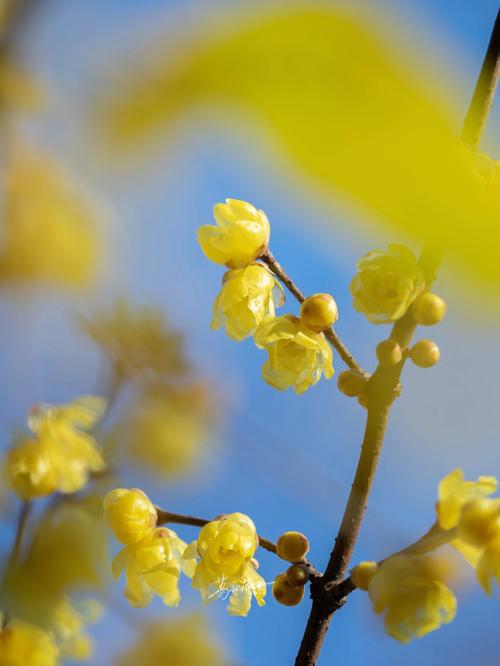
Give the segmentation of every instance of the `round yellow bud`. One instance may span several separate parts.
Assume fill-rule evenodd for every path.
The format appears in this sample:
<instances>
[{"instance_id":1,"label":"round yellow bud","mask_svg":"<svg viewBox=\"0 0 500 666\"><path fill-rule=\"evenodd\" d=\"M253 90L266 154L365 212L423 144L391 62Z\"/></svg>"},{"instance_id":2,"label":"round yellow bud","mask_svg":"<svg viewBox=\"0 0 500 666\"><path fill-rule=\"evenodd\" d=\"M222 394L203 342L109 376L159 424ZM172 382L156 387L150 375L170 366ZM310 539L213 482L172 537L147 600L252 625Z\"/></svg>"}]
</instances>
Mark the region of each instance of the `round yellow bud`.
<instances>
[{"instance_id":1,"label":"round yellow bud","mask_svg":"<svg viewBox=\"0 0 500 666\"><path fill-rule=\"evenodd\" d=\"M425 368L431 367L439 361L440 357L440 351L438 345L434 342L428 339L424 339L417 342L410 351L410 357L417 366Z\"/></svg>"},{"instance_id":2,"label":"round yellow bud","mask_svg":"<svg viewBox=\"0 0 500 666\"><path fill-rule=\"evenodd\" d=\"M337 382L339 390L345 395L349 397L356 397L363 393L365 387L368 380L366 376L358 372L351 370L347 370L340 373Z\"/></svg>"},{"instance_id":3,"label":"round yellow bud","mask_svg":"<svg viewBox=\"0 0 500 666\"><path fill-rule=\"evenodd\" d=\"M287 561L294 563L299 562L304 559L309 550L309 541L305 535L296 531L289 531L282 534L279 538L276 545L278 556Z\"/></svg>"},{"instance_id":4,"label":"round yellow bud","mask_svg":"<svg viewBox=\"0 0 500 666\"><path fill-rule=\"evenodd\" d=\"M371 581L378 570L378 564L373 561L363 561L353 568L351 572L351 579L357 588L367 591Z\"/></svg>"},{"instance_id":5,"label":"round yellow bud","mask_svg":"<svg viewBox=\"0 0 500 666\"><path fill-rule=\"evenodd\" d=\"M140 489L116 489L109 492L105 497L103 503L105 521L114 532L118 540L126 545L137 543L149 534L155 528L157 521L157 513L154 506L146 495Z\"/></svg>"},{"instance_id":6,"label":"round yellow bud","mask_svg":"<svg viewBox=\"0 0 500 666\"><path fill-rule=\"evenodd\" d=\"M378 360L381 365L388 366L395 365L401 361L403 357L403 353L399 344L394 339L388 339L379 343L376 348L376 355Z\"/></svg>"},{"instance_id":7,"label":"round yellow bud","mask_svg":"<svg viewBox=\"0 0 500 666\"><path fill-rule=\"evenodd\" d=\"M417 323L422 325L429 326L435 325L442 321L446 313L447 306L444 300L435 294L427 292L418 297L414 302L412 306L412 312Z\"/></svg>"},{"instance_id":8,"label":"round yellow bud","mask_svg":"<svg viewBox=\"0 0 500 666\"><path fill-rule=\"evenodd\" d=\"M493 537L500 533L500 503L497 499L479 498L469 502L463 507L458 528L460 538L474 546L483 546Z\"/></svg>"},{"instance_id":9,"label":"round yellow bud","mask_svg":"<svg viewBox=\"0 0 500 666\"><path fill-rule=\"evenodd\" d=\"M4 471L7 484L22 500L29 500L51 494L56 488L58 477L48 449L43 443L35 439L24 439L8 451L4 465Z\"/></svg>"},{"instance_id":10,"label":"round yellow bud","mask_svg":"<svg viewBox=\"0 0 500 666\"><path fill-rule=\"evenodd\" d=\"M278 575L273 583L272 592L275 599L280 603L287 606L294 606L300 603L304 595L304 586L291 586L287 581L286 572Z\"/></svg>"},{"instance_id":11,"label":"round yellow bud","mask_svg":"<svg viewBox=\"0 0 500 666\"><path fill-rule=\"evenodd\" d=\"M291 587L303 586L306 584L309 578L309 574L307 569L302 563L297 563L290 566L285 573L287 582Z\"/></svg>"},{"instance_id":12,"label":"round yellow bud","mask_svg":"<svg viewBox=\"0 0 500 666\"><path fill-rule=\"evenodd\" d=\"M315 332L321 332L333 325L338 320L338 310L336 302L330 294L324 293L318 293L306 298L302 304L300 310L300 317L303 323Z\"/></svg>"}]
</instances>

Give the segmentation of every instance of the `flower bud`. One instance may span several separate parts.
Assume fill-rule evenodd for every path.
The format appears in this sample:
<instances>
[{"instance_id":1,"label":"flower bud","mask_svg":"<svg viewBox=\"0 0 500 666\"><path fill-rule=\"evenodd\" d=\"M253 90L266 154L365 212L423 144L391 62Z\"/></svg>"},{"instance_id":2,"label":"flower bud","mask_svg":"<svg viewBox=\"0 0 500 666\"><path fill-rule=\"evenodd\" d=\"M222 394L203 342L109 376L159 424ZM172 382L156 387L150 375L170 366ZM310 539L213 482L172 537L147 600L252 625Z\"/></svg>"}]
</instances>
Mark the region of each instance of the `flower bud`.
<instances>
[{"instance_id":1,"label":"flower bud","mask_svg":"<svg viewBox=\"0 0 500 666\"><path fill-rule=\"evenodd\" d=\"M302 322L315 332L321 332L333 325L338 320L338 310L336 302L330 294L324 293L319 293L308 297L302 304L300 310L300 315Z\"/></svg>"},{"instance_id":2,"label":"flower bud","mask_svg":"<svg viewBox=\"0 0 500 666\"><path fill-rule=\"evenodd\" d=\"M145 537L154 529L157 522L157 513L154 506L146 495L140 489L116 489L109 492L105 497L103 503L105 521L114 532L118 540L127 545L137 543Z\"/></svg>"},{"instance_id":3,"label":"flower bud","mask_svg":"<svg viewBox=\"0 0 500 666\"><path fill-rule=\"evenodd\" d=\"M287 606L294 606L299 604L304 595L304 586L291 586L287 581L286 573L277 575L272 587L272 592L275 599L280 603Z\"/></svg>"},{"instance_id":4,"label":"flower bud","mask_svg":"<svg viewBox=\"0 0 500 666\"><path fill-rule=\"evenodd\" d=\"M444 300L435 294L427 292L418 297L414 302L412 306L412 310L414 317L418 324L429 326L435 325L442 321L446 313L447 306Z\"/></svg>"},{"instance_id":5,"label":"flower bud","mask_svg":"<svg viewBox=\"0 0 500 666\"><path fill-rule=\"evenodd\" d=\"M351 572L351 578L356 587L362 590L367 590L372 579L378 570L378 566L376 562L372 561L363 561L353 568Z\"/></svg>"},{"instance_id":6,"label":"flower bud","mask_svg":"<svg viewBox=\"0 0 500 666\"><path fill-rule=\"evenodd\" d=\"M282 534L279 538L276 545L278 556L287 561L294 563L299 562L304 559L309 550L309 541L305 535L296 531L289 531Z\"/></svg>"},{"instance_id":7,"label":"flower bud","mask_svg":"<svg viewBox=\"0 0 500 666\"><path fill-rule=\"evenodd\" d=\"M440 350L436 343L428 339L424 339L417 342L410 351L410 357L417 366L425 368L431 367L439 361L440 357Z\"/></svg>"},{"instance_id":8,"label":"flower bud","mask_svg":"<svg viewBox=\"0 0 500 666\"><path fill-rule=\"evenodd\" d=\"M339 390L345 395L349 397L357 397L363 392L368 380L366 376L354 370L347 370L340 373L337 383Z\"/></svg>"},{"instance_id":9,"label":"flower bud","mask_svg":"<svg viewBox=\"0 0 500 666\"><path fill-rule=\"evenodd\" d=\"M379 343L376 348L376 355L380 364L386 366L395 365L401 361L403 357L403 353L399 344L394 339L388 339Z\"/></svg>"},{"instance_id":10,"label":"flower bud","mask_svg":"<svg viewBox=\"0 0 500 666\"><path fill-rule=\"evenodd\" d=\"M302 563L297 563L290 566L285 573L287 583L293 587L302 586L306 584L309 578L309 574L307 569Z\"/></svg>"}]
</instances>

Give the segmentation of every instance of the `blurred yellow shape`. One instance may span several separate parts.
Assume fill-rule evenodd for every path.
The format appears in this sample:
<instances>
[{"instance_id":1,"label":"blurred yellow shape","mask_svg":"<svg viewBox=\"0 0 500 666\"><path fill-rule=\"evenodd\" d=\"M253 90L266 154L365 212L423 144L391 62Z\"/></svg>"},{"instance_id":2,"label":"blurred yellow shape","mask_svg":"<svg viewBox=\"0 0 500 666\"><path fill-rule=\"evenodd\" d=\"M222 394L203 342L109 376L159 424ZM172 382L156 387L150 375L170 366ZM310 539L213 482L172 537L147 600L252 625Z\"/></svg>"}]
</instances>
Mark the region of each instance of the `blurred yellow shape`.
<instances>
[{"instance_id":1,"label":"blurred yellow shape","mask_svg":"<svg viewBox=\"0 0 500 666\"><path fill-rule=\"evenodd\" d=\"M83 330L96 342L112 363L118 376L129 380L138 379L153 379L163 375L179 376L187 369L183 351L181 334L170 330L161 311L151 307L136 307L122 299L116 303L109 313L100 312L82 321Z\"/></svg>"},{"instance_id":2,"label":"blurred yellow shape","mask_svg":"<svg viewBox=\"0 0 500 666\"><path fill-rule=\"evenodd\" d=\"M92 640L85 630L85 625L98 619L102 611L102 607L98 602L90 600L73 605L68 598L63 598L53 612L50 622L63 658L79 661L86 661L91 658L93 651Z\"/></svg>"},{"instance_id":3,"label":"blurred yellow shape","mask_svg":"<svg viewBox=\"0 0 500 666\"><path fill-rule=\"evenodd\" d=\"M174 666L220 666L226 662L220 647L216 642L203 616L194 614L178 618L163 620L151 621L142 628L135 643L130 650L117 659L114 666L165 666L166 660Z\"/></svg>"},{"instance_id":4,"label":"blurred yellow shape","mask_svg":"<svg viewBox=\"0 0 500 666\"><path fill-rule=\"evenodd\" d=\"M374 16L312 2L252 8L251 12L225 11L203 24L203 29L187 31L149 45L141 67L120 67L121 77L101 107L101 119L114 146L130 147L156 129L171 126L180 115L197 106L218 104L229 109L234 119L261 121L273 132L285 155L302 171L306 181L315 181L374 223L390 226L392 231L447 246L464 281L474 275L500 291L500 200L498 183L485 183L459 154L457 117L464 116L465 109L456 109L450 91L439 90L432 71L412 71L399 51L390 44L390 29L381 30ZM470 90L475 82L466 81Z\"/></svg>"},{"instance_id":5,"label":"blurred yellow shape","mask_svg":"<svg viewBox=\"0 0 500 666\"><path fill-rule=\"evenodd\" d=\"M83 287L89 284L96 270L99 250L99 242L93 213L90 203L69 176L67 171L48 154L31 147L15 145L10 152L3 175L5 192L3 206L0 248L0 281L31 281L75 287Z\"/></svg>"},{"instance_id":6,"label":"blurred yellow shape","mask_svg":"<svg viewBox=\"0 0 500 666\"><path fill-rule=\"evenodd\" d=\"M11 619L6 627L0 628L0 666L56 666L59 662L59 650L52 636L38 627L18 619Z\"/></svg>"},{"instance_id":7,"label":"blurred yellow shape","mask_svg":"<svg viewBox=\"0 0 500 666\"><path fill-rule=\"evenodd\" d=\"M28 72L15 63L5 60L0 60L0 107L9 107L16 110L34 111L39 107L42 99L42 93L36 81L30 76Z\"/></svg>"},{"instance_id":8,"label":"blurred yellow shape","mask_svg":"<svg viewBox=\"0 0 500 666\"><path fill-rule=\"evenodd\" d=\"M490 476L481 476L475 481L465 481L463 469L457 468L441 480L438 487L438 501L436 505L437 517L439 525L444 529L451 529L458 525L463 508L467 503L474 499L486 497L496 492L497 488L497 478Z\"/></svg>"}]
</instances>

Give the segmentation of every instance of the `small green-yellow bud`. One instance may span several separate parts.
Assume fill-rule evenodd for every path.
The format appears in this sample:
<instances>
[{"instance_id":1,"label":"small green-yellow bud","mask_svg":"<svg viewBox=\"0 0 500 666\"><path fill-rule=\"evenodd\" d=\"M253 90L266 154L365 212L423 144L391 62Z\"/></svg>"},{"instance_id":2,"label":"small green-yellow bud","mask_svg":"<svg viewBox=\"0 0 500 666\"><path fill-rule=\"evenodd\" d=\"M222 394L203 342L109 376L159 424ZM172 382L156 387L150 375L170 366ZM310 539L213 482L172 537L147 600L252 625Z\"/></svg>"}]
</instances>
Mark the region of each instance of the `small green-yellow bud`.
<instances>
[{"instance_id":1,"label":"small green-yellow bud","mask_svg":"<svg viewBox=\"0 0 500 666\"><path fill-rule=\"evenodd\" d=\"M304 586L291 586L287 581L286 573L282 573L277 576L276 577L272 587L272 592L275 599L280 603L287 606L294 606L300 603L304 595Z\"/></svg>"},{"instance_id":2,"label":"small green-yellow bud","mask_svg":"<svg viewBox=\"0 0 500 666\"><path fill-rule=\"evenodd\" d=\"M435 294L428 292L419 296L414 302L412 306L412 310L414 317L418 324L429 326L435 325L442 321L446 313L447 306L444 300Z\"/></svg>"},{"instance_id":3,"label":"small green-yellow bud","mask_svg":"<svg viewBox=\"0 0 500 666\"><path fill-rule=\"evenodd\" d=\"M338 310L336 302L330 294L324 293L318 293L306 298L302 304L300 310L300 315L302 322L315 332L320 332L332 326L338 320Z\"/></svg>"},{"instance_id":4,"label":"small green-yellow bud","mask_svg":"<svg viewBox=\"0 0 500 666\"><path fill-rule=\"evenodd\" d=\"M309 578L309 574L305 566L301 563L297 563L290 566L285 573L287 582L290 586L294 587L298 586L302 586L306 584Z\"/></svg>"},{"instance_id":5,"label":"small green-yellow bud","mask_svg":"<svg viewBox=\"0 0 500 666\"><path fill-rule=\"evenodd\" d=\"M296 531L287 531L280 536L276 545L278 556L287 561L294 563L299 562L304 559L309 550L309 541L305 535Z\"/></svg>"},{"instance_id":6,"label":"small green-yellow bud","mask_svg":"<svg viewBox=\"0 0 500 666\"><path fill-rule=\"evenodd\" d=\"M440 357L440 351L438 345L434 342L428 339L424 339L417 342L410 351L410 357L417 366L425 368L431 367L439 361Z\"/></svg>"},{"instance_id":7,"label":"small green-yellow bud","mask_svg":"<svg viewBox=\"0 0 500 666\"><path fill-rule=\"evenodd\" d=\"M114 532L118 540L126 545L137 543L153 530L157 522L157 512L154 506L145 493L138 489L116 489L109 492L105 497L103 503L105 521Z\"/></svg>"},{"instance_id":8,"label":"small green-yellow bud","mask_svg":"<svg viewBox=\"0 0 500 666\"><path fill-rule=\"evenodd\" d=\"M376 348L376 355L380 364L386 366L394 365L402 361L403 355L400 345L394 340L389 338L389 339L381 341Z\"/></svg>"},{"instance_id":9,"label":"small green-yellow bud","mask_svg":"<svg viewBox=\"0 0 500 666\"><path fill-rule=\"evenodd\" d=\"M363 393L365 387L368 379L366 376L353 370L345 370L339 374L337 384L340 391L345 395L349 397L356 397Z\"/></svg>"},{"instance_id":10,"label":"small green-yellow bud","mask_svg":"<svg viewBox=\"0 0 500 666\"><path fill-rule=\"evenodd\" d=\"M362 590L368 590L369 585L375 574L377 573L378 567L377 563L373 561L363 561L353 568L351 572L351 578L356 587Z\"/></svg>"}]
</instances>

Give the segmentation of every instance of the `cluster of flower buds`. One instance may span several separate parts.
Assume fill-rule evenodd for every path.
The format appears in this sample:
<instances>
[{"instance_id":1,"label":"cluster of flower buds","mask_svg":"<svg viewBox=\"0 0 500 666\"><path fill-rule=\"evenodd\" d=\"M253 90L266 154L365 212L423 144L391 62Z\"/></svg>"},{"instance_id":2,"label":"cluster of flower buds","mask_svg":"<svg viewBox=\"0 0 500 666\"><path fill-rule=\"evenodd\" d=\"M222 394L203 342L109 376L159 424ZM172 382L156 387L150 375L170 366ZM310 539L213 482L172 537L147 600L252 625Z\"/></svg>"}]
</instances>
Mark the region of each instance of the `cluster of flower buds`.
<instances>
[{"instance_id":1,"label":"cluster of flower buds","mask_svg":"<svg viewBox=\"0 0 500 666\"><path fill-rule=\"evenodd\" d=\"M309 579L309 570L305 559L309 549L309 541L305 535L296 531L288 531L281 535L278 540L276 546L278 556L283 559L291 563L291 566L284 572L276 576L273 585L272 590L274 598L281 604L288 606L294 606L300 603L304 595L304 587Z\"/></svg>"},{"instance_id":2,"label":"cluster of flower buds","mask_svg":"<svg viewBox=\"0 0 500 666\"><path fill-rule=\"evenodd\" d=\"M302 393L318 382L322 375L329 379L333 374L332 353L323 332L336 322L339 311L333 297L328 294L313 294L302 303L299 317L288 314L276 317L276 309L284 305L284 294L281 286L267 267L258 259L264 259L268 248L270 233L270 227L266 214L247 202L228 198L224 204L217 204L214 208L214 216L218 226L204 225L198 231L198 240L205 255L214 262L225 265L230 269L224 274L222 288L215 301L213 311L212 328L217 329L224 326L228 336L237 341L253 336L256 346L268 351L268 359L263 367L263 376L266 382L278 390L284 390L292 387L296 393Z\"/></svg>"}]
</instances>

